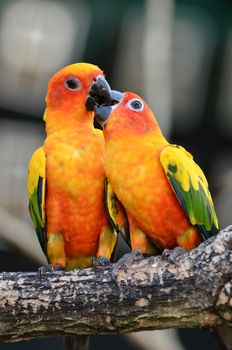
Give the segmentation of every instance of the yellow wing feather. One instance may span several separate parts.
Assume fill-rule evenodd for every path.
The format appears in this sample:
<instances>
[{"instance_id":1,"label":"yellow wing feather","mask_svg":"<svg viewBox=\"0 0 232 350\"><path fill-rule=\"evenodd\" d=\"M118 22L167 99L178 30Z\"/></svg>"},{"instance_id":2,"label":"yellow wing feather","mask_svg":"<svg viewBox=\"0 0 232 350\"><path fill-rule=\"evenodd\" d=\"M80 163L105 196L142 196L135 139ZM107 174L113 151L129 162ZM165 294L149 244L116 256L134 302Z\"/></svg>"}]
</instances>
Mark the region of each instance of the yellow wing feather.
<instances>
[{"instance_id":1,"label":"yellow wing feather","mask_svg":"<svg viewBox=\"0 0 232 350\"><path fill-rule=\"evenodd\" d=\"M183 148L183 147L175 145L169 145L164 148L161 153L160 160L166 174L174 192L188 215L191 223L198 226L204 238L206 238L217 233L218 231L218 223L212 199L208 187L208 183L204 174L200 168L194 161L192 155Z\"/></svg>"},{"instance_id":2,"label":"yellow wing feather","mask_svg":"<svg viewBox=\"0 0 232 350\"><path fill-rule=\"evenodd\" d=\"M45 222L45 196L46 174L46 158L45 153L43 147L39 147L34 153L29 164L28 173L28 186L29 208L32 220L42 248L46 255L46 245Z\"/></svg>"}]
</instances>

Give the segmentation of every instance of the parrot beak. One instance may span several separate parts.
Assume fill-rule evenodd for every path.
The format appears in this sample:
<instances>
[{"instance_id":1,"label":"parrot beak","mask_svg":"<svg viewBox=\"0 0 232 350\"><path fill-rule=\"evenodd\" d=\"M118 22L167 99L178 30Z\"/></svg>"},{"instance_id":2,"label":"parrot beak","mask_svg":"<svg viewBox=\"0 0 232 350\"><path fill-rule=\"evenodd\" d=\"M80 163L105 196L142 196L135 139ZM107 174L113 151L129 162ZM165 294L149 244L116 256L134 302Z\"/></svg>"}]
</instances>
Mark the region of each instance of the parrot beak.
<instances>
[{"instance_id":1,"label":"parrot beak","mask_svg":"<svg viewBox=\"0 0 232 350\"><path fill-rule=\"evenodd\" d=\"M112 90L111 93L111 105L105 105L95 106L95 118L102 128L105 126L109 118L111 113L121 101L123 96L123 93L120 92L115 90Z\"/></svg>"},{"instance_id":2,"label":"parrot beak","mask_svg":"<svg viewBox=\"0 0 232 350\"><path fill-rule=\"evenodd\" d=\"M122 93L119 91L115 90L111 90L111 105L115 105L120 103L123 97L123 93Z\"/></svg>"},{"instance_id":3,"label":"parrot beak","mask_svg":"<svg viewBox=\"0 0 232 350\"><path fill-rule=\"evenodd\" d=\"M111 106L103 106L99 107L95 107L95 118L103 129L108 120L113 109L113 107Z\"/></svg>"},{"instance_id":4,"label":"parrot beak","mask_svg":"<svg viewBox=\"0 0 232 350\"><path fill-rule=\"evenodd\" d=\"M105 78L101 76L97 76L99 77L94 78L93 82L90 88L85 104L88 111L94 111L96 107L103 105L107 106L111 105L112 98L111 97L111 89L108 83Z\"/></svg>"}]
</instances>

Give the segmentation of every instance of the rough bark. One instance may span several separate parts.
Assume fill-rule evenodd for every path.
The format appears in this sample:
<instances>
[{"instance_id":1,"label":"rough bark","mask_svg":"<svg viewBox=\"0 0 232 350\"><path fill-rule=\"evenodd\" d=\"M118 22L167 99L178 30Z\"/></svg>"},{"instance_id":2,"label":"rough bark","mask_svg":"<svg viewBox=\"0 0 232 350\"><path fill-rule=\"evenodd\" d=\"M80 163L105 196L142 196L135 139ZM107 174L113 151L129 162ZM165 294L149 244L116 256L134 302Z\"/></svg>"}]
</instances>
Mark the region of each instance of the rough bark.
<instances>
[{"instance_id":1,"label":"rough bark","mask_svg":"<svg viewBox=\"0 0 232 350\"><path fill-rule=\"evenodd\" d=\"M184 252L177 250L165 252L162 256L144 258L138 251L127 255L117 263L109 266L70 271L55 271L43 273L0 273L0 342L11 342L35 338L58 335L79 334L104 334L128 332L134 332L144 330L189 327L204 327L208 328L225 327L232 327L232 225L215 237L204 242L198 247L190 252Z\"/></svg>"}]
</instances>

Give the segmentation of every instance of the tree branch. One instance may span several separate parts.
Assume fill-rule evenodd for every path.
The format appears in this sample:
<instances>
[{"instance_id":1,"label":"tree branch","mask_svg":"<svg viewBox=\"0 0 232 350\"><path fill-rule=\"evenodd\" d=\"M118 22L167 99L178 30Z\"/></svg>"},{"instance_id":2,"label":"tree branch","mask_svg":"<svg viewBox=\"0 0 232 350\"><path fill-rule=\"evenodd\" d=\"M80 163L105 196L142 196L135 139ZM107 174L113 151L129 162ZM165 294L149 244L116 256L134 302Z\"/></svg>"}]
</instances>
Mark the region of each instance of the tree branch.
<instances>
[{"instance_id":1,"label":"tree branch","mask_svg":"<svg viewBox=\"0 0 232 350\"><path fill-rule=\"evenodd\" d=\"M232 327L232 225L215 237L205 242L189 253L176 250L167 252L161 256L145 258L138 252L126 255L114 265L72 271L68 272L60 271L47 272L41 275L37 273L0 273L0 342L16 341L49 336L75 334L98 334L132 332L143 330L190 327L201 327L214 328L220 326Z\"/></svg>"}]
</instances>

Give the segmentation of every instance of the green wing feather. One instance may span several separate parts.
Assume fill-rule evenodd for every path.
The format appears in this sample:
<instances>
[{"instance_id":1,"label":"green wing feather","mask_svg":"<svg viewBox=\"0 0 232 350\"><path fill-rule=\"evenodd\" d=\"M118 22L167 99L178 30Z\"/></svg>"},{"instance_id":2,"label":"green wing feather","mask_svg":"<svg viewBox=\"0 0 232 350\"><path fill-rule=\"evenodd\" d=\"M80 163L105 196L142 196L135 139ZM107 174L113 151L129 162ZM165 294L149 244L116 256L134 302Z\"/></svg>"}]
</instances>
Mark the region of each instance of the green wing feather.
<instances>
[{"instance_id":1,"label":"green wing feather","mask_svg":"<svg viewBox=\"0 0 232 350\"><path fill-rule=\"evenodd\" d=\"M41 246L46 256L46 246L47 244L45 228L45 191L46 169L46 159L44 150L41 146L40 148L36 150L32 156L29 166L28 171L28 186L29 208L30 214Z\"/></svg>"},{"instance_id":2,"label":"green wing feather","mask_svg":"<svg viewBox=\"0 0 232 350\"><path fill-rule=\"evenodd\" d=\"M118 199L113 191L108 178L106 179L105 190L105 201L109 217L112 224L116 229L122 236L128 245L130 246L130 242L129 227L126 213L121 203Z\"/></svg>"},{"instance_id":3,"label":"green wing feather","mask_svg":"<svg viewBox=\"0 0 232 350\"><path fill-rule=\"evenodd\" d=\"M160 160L169 181L175 194L182 205L192 224L197 225L204 239L206 239L218 233L219 229L218 226L218 222L213 203L208 187L208 184L204 174L198 165L194 161L192 155L180 146L170 145L163 149L160 156Z\"/></svg>"}]
</instances>

